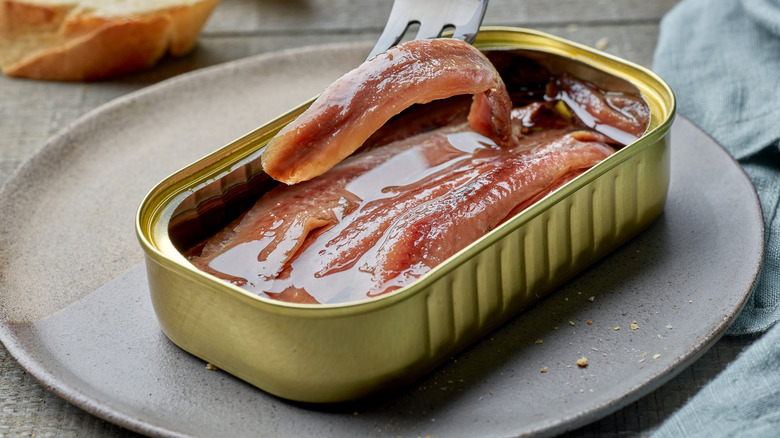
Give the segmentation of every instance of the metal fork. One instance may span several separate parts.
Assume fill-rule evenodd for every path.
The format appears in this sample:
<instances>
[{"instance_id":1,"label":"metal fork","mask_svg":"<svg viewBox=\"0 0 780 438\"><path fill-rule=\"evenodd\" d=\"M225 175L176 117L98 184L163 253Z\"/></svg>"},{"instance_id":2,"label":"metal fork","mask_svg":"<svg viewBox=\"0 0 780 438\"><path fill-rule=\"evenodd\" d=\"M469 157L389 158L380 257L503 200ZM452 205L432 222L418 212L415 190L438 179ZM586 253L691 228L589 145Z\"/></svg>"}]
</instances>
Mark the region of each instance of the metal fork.
<instances>
[{"instance_id":1,"label":"metal fork","mask_svg":"<svg viewBox=\"0 0 780 438\"><path fill-rule=\"evenodd\" d=\"M453 38L472 43L476 37L487 7L488 0L395 0L385 27L382 33L367 60L399 43L411 24L419 24L419 29L414 39L427 39L439 37L445 29L454 28Z\"/></svg>"}]
</instances>

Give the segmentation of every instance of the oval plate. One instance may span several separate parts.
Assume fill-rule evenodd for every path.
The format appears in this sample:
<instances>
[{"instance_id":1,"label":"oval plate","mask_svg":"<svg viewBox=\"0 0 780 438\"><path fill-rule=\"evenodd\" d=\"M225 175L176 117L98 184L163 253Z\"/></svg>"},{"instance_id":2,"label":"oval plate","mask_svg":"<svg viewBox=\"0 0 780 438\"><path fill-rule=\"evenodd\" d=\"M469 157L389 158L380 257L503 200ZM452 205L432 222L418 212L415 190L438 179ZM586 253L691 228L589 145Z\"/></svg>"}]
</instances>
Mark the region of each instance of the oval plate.
<instances>
[{"instance_id":1,"label":"oval plate","mask_svg":"<svg viewBox=\"0 0 780 438\"><path fill-rule=\"evenodd\" d=\"M169 174L321 91L328 83L361 61L368 49L365 45L338 45L288 51L251 58L184 75L118 99L77 121L50 141L8 182L0 194L2 270L0 277L0 341L29 373L67 400L104 419L142 433L165 436L307 436L426 435L449 436L555 434L592 422L651 392L694 361L721 337L752 288L763 254L763 219L753 186L736 162L713 140L681 116L672 131L672 180L665 212L651 228L541 302L420 381L388 398L338 406L312 406L284 402L224 373L205 370L204 363L174 346L160 331L149 300L141 252L133 233L134 210L150 187ZM585 355L590 365L578 368L576 361Z\"/></svg>"}]
</instances>

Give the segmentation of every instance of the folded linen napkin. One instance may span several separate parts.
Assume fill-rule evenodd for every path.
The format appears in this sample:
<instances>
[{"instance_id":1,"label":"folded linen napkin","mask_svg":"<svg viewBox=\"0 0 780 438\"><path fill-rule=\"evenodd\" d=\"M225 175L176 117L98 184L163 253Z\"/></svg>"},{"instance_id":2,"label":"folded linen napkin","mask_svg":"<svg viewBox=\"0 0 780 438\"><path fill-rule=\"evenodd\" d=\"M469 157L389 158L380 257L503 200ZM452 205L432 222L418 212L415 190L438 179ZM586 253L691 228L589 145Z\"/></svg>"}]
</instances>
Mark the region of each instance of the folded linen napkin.
<instances>
[{"instance_id":1,"label":"folded linen napkin","mask_svg":"<svg viewBox=\"0 0 780 438\"><path fill-rule=\"evenodd\" d=\"M678 98L678 110L708 132L739 161L756 186L763 210L766 227L766 251L764 265L756 286L747 304L730 330L731 335L764 332L780 318L780 217L777 213L780 196L780 72L780 0L684 0L669 12L663 20L653 68L671 85Z\"/></svg>"},{"instance_id":2,"label":"folded linen napkin","mask_svg":"<svg viewBox=\"0 0 780 438\"><path fill-rule=\"evenodd\" d=\"M780 64L780 0L683 0L663 18L653 69L670 83L678 98L678 110L712 135L735 157L755 184L763 210L766 229L765 259L755 287L745 307L729 330L732 335L759 334L768 331L656 431L654 437L712 437L727 436L780 437L780 323L770 329L780 318L780 217L777 213L780 200Z\"/></svg>"}]
</instances>

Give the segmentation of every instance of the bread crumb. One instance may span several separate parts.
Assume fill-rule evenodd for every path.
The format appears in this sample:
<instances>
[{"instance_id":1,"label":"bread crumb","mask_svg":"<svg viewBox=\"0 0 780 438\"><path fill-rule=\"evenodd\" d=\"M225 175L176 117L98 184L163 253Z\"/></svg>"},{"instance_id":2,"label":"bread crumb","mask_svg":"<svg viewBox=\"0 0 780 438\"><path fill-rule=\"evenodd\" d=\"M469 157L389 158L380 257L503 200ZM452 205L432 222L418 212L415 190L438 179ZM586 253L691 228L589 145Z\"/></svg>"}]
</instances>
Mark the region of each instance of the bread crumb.
<instances>
[{"instance_id":1,"label":"bread crumb","mask_svg":"<svg viewBox=\"0 0 780 438\"><path fill-rule=\"evenodd\" d=\"M672 325L667 325L666 328L670 330L674 328L673 327Z\"/></svg>"},{"instance_id":2,"label":"bread crumb","mask_svg":"<svg viewBox=\"0 0 780 438\"><path fill-rule=\"evenodd\" d=\"M588 359L584 356L579 359L576 362L579 367L583 368L588 366Z\"/></svg>"},{"instance_id":3,"label":"bread crumb","mask_svg":"<svg viewBox=\"0 0 780 438\"><path fill-rule=\"evenodd\" d=\"M541 373L545 373L547 372L547 368L546 367L542 367L540 371Z\"/></svg>"},{"instance_id":4,"label":"bread crumb","mask_svg":"<svg viewBox=\"0 0 780 438\"><path fill-rule=\"evenodd\" d=\"M576 325L575 324L573 321L569 321L569 325L572 326Z\"/></svg>"},{"instance_id":5,"label":"bread crumb","mask_svg":"<svg viewBox=\"0 0 780 438\"><path fill-rule=\"evenodd\" d=\"M616 331L620 330L620 328L621 327L617 326L615 327L614 328L615 332Z\"/></svg>"},{"instance_id":6,"label":"bread crumb","mask_svg":"<svg viewBox=\"0 0 780 438\"><path fill-rule=\"evenodd\" d=\"M605 37L600 38L595 44L595 48L599 50L604 50L609 44L609 39Z\"/></svg>"},{"instance_id":7,"label":"bread crumb","mask_svg":"<svg viewBox=\"0 0 780 438\"><path fill-rule=\"evenodd\" d=\"M218 371L219 369L218 367L210 363L207 363L205 367L206 370L214 371Z\"/></svg>"},{"instance_id":8,"label":"bread crumb","mask_svg":"<svg viewBox=\"0 0 780 438\"><path fill-rule=\"evenodd\" d=\"M537 339L535 342L535 344L542 344L543 342L543 340L541 339Z\"/></svg>"},{"instance_id":9,"label":"bread crumb","mask_svg":"<svg viewBox=\"0 0 780 438\"><path fill-rule=\"evenodd\" d=\"M659 354L655 354L651 357L655 360L661 357L661 355Z\"/></svg>"},{"instance_id":10,"label":"bread crumb","mask_svg":"<svg viewBox=\"0 0 780 438\"><path fill-rule=\"evenodd\" d=\"M595 300L595 296L592 296L587 299L591 302L593 302Z\"/></svg>"},{"instance_id":11,"label":"bread crumb","mask_svg":"<svg viewBox=\"0 0 780 438\"><path fill-rule=\"evenodd\" d=\"M631 330L635 330L639 328L639 327L636 322L637 321L632 321L630 328Z\"/></svg>"},{"instance_id":12,"label":"bread crumb","mask_svg":"<svg viewBox=\"0 0 780 438\"><path fill-rule=\"evenodd\" d=\"M591 320L589 320L585 323L588 325L592 325L593 323L593 321Z\"/></svg>"}]
</instances>

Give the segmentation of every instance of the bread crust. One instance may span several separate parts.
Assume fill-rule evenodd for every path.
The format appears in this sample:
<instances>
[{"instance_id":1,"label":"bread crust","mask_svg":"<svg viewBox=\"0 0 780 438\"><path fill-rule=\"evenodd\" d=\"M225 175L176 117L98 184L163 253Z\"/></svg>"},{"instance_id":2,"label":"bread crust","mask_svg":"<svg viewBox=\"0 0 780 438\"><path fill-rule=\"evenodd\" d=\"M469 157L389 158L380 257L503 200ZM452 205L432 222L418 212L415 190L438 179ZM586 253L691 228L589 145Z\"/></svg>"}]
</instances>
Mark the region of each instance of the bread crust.
<instances>
[{"instance_id":1,"label":"bread crust","mask_svg":"<svg viewBox=\"0 0 780 438\"><path fill-rule=\"evenodd\" d=\"M123 15L105 16L98 11L81 8L77 3L49 4L38 4L23 0L0 0L0 68L8 76L45 80L80 81L103 79L150 67L167 53L173 56L181 56L191 51L203 26L219 0L202 0L141 13L131 12Z\"/></svg>"}]
</instances>

